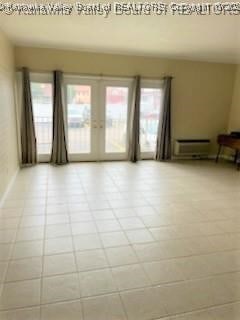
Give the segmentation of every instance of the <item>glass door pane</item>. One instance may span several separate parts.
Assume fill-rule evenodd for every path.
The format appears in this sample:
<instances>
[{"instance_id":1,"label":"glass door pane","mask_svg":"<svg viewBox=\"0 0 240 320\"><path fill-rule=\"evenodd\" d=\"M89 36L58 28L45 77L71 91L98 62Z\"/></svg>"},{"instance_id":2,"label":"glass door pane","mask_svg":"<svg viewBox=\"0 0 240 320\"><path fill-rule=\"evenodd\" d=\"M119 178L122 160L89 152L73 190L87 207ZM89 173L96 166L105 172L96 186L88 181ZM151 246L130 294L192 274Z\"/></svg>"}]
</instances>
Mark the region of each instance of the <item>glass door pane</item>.
<instances>
[{"instance_id":1,"label":"glass door pane","mask_svg":"<svg viewBox=\"0 0 240 320\"><path fill-rule=\"evenodd\" d=\"M105 117L105 153L126 153L127 129L128 102L128 87L106 86Z\"/></svg>"},{"instance_id":2,"label":"glass door pane","mask_svg":"<svg viewBox=\"0 0 240 320\"><path fill-rule=\"evenodd\" d=\"M68 148L69 154L76 154L91 153L91 86L85 85L67 85L67 112L68 134Z\"/></svg>"},{"instance_id":3,"label":"glass door pane","mask_svg":"<svg viewBox=\"0 0 240 320\"><path fill-rule=\"evenodd\" d=\"M51 153L52 141L52 123L53 111L52 88L52 83L45 83L31 82L31 88L33 108L34 119L35 129L37 144L37 149L38 155L48 155Z\"/></svg>"},{"instance_id":4,"label":"glass door pane","mask_svg":"<svg viewBox=\"0 0 240 320\"><path fill-rule=\"evenodd\" d=\"M141 152L144 153L144 152L151 153L155 152L156 148L157 135L159 119L160 112L161 106L161 89L157 88L142 88L141 91L140 115L140 142Z\"/></svg>"}]
</instances>

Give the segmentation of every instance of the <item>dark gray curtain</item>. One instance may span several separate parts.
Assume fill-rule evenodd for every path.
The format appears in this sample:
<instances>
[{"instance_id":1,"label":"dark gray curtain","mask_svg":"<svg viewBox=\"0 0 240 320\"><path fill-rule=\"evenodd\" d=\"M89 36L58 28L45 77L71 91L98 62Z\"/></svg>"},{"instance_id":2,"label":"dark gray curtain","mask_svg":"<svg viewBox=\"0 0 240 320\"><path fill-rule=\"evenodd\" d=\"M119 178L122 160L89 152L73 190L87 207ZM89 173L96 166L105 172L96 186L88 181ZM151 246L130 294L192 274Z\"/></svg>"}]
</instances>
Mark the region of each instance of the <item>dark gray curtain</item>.
<instances>
[{"instance_id":1,"label":"dark gray curtain","mask_svg":"<svg viewBox=\"0 0 240 320\"><path fill-rule=\"evenodd\" d=\"M133 94L131 108L130 112L129 133L129 142L128 159L132 162L136 162L139 160L140 154L140 145L139 141L140 129L140 102L141 90L141 86L140 84L141 80L140 76L136 76L134 80L133 89Z\"/></svg>"},{"instance_id":2,"label":"dark gray curtain","mask_svg":"<svg viewBox=\"0 0 240 320\"><path fill-rule=\"evenodd\" d=\"M36 164L37 160L37 156L36 139L35 133L33 113L31 91L29 71L25 66L22 70L22 97L23 97L22 101L21 122L21 161L23 166Z\"/></svg>"},{"instance_id":3,"label":"dark gray curtain","mask_svg":"<svg viewBox=\"0 0 240 320\"><path fill-rule=\"evenodd\" d=\"M157 142L155 160L162 161L171 159L171 85L172 77L165 77L164 80L163 92L162 105L162 111L160 114L159 125L158 127Z\"/></svg>"},{"instance_id":4,"label":"dark gray curtain","mask_svg":"<svg viewBox=\"0 0 240 320\"><path fill-rule=\"evenodd\" d=\"M58 165L64 164L68 163L68 156L66 140L65 132L64 115L63 103L62 72L60 71L54 71L53 106L53 137L52 146L51 163Z\"/></svg>"}]
</instances>

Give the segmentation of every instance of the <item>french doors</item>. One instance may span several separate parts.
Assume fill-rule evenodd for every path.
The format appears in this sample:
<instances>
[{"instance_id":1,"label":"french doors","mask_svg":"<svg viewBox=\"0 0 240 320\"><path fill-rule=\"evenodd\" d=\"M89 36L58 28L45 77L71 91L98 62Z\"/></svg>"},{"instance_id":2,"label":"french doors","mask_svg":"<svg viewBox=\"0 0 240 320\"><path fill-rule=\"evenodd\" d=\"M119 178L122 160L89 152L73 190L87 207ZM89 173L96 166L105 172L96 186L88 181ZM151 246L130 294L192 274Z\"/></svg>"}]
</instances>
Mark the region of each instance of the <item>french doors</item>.
<instances>
[{"instance_id":1,"label":"french doors","mask_svg":"<svg viewBox=\"0 0 240 320\"><path fill-rule=\"evenodd\" d=\"M65 82L66 104L66 118L67 136L69 157L71 161L86 161L109 160L122 160L127 158L128 122L129 108L131 89L131 80L119 80L111 79L107 80L91 79L79 79L79 77L66 77Z\"/></svg>"}]
</instances>

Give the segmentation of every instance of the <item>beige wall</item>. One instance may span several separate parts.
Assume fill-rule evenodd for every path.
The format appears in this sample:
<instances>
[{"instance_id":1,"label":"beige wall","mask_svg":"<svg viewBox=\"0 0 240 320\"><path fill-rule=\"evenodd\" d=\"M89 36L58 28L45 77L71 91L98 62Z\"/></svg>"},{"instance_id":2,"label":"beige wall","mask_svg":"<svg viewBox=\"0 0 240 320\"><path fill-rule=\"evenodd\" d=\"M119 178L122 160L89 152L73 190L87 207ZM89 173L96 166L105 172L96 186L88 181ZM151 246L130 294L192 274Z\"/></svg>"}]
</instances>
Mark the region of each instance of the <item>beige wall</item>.
<instances>
[{"instance_id":1,"label":"beige wall","mask_svg":"<svg viewBox=\"0 0 240 320\"><path fill-rule=\"evenodd\" d=\"M174 76L172 101L173 111L173 138L211 138L213 143L212 152L215 153L216 144L215 143L217 134L227 131L229 110L231 103L233 86L236 66L227 64L195 62L175 60L134 56L91 53L50 49L41 49L35 48L17 47L15 51L16 63L17 67L28 66L30 69L38 71L49 71L55 69L60 69L65 72L72 73L102 74L106 75L125 76L130 76L139 74L145 77L161 77L164 75L170 75Z\"/></svg>"},{"instance_id":2,"label":"beige wall","mask_svg":"<svg viewBox=\"0 0 240 320\"><path fill-rule=\"evenodd\" d=\"M233 93L232 102L229 119L228 129L231 131L235 130L236 131L240 131L240 65L238 65L235 80L234 89Z\"/></svg>"},{"instance_id":3,"label":"beige wall","mask_svg":"<svg viewBox=\"0 0 240 320\"><path fill-rule=\"evenodd\" d=\"M14 68L14 54L13 49L11 45L4 35L0 32L0 202L3 195L7 188L18 167L17 145L16 132L15 108L14 99L14 75L15 77Z\"/></svg>"}]
</instances>

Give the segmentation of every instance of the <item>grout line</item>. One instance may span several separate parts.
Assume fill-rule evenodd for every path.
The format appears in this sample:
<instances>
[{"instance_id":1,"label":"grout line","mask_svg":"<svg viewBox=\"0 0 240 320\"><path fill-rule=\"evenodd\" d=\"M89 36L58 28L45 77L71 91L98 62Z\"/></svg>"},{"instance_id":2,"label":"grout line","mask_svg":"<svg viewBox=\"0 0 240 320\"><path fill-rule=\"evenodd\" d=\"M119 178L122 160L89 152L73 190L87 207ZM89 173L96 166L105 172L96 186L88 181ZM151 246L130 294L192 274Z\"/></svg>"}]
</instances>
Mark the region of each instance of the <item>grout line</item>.
<instances>
[{"instance_id":1,"label":"grout line","mask_svg":"<svg viewBox=\"0 0 240 320\"><path fill-rule=\"evenodd\" d=\"M44 269L45 255L44 256L45 250L45 246L46 228L46 217L44 220L43 241L42 246L43 253L42 258L42 266L40 282L40 305L42 304L43 286L44 273ZM40 306L40 320L42 319L42 309ZM46 198L45 207L45 214L46 216L47 204L47 200ZM48 178L47 180L47 188L48 186Z\"/></svg>"},{"instance_id":2,"label":"grout line","mask_svg":"<svg viewBox=\"0 0 240 320\"><path fill-rule=\"evenodd\" d=\"M78 280L78 287L79 299L80 297L81 298L81 292L80 281L78 267L77 258L76 254L75 245L72 232L72 224L70 224L71 236L72 245L73 249L74 260L75 262L76 272ZM80 299L81 310L81 314L84 320L83 314L84 312L83 304L81 300L82 299Z\"/></svg>"}]
</instances>

